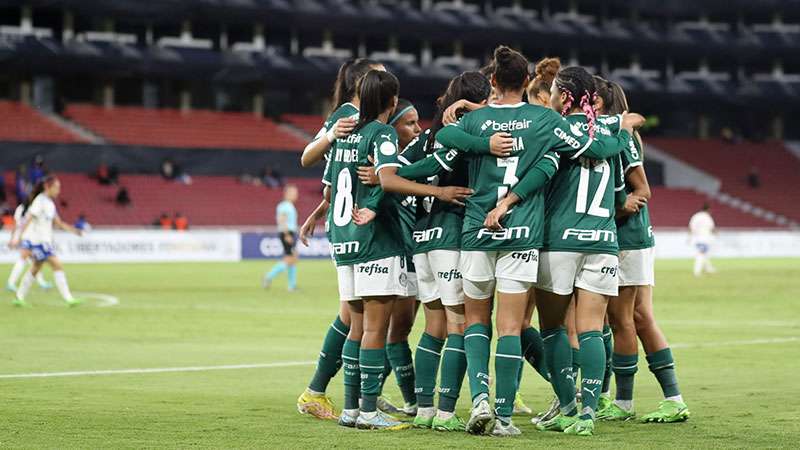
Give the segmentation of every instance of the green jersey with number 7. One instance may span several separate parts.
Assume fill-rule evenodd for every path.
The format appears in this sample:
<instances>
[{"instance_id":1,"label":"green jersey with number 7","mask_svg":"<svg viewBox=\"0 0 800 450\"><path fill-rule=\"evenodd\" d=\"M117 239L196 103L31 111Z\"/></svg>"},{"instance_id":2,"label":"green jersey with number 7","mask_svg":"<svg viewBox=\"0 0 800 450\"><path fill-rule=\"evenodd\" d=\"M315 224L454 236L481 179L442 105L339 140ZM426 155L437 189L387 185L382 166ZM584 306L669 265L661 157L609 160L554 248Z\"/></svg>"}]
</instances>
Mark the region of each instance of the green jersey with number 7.
<instances>
[{"instance_id":1,"label":"green jersey with number 7","mask_svg":"<svg viewBox=\"0 0 800 450\"><path fill-rule=\"evenodd\" d=\"M584 156L603 160L620 152L631 136L626 132L599 134L594 139L551 109L525 103L512 105L491 105L464 115L459 123L443 128L437 136L438 141L446 147L469 151L468 158L469 186L475 193L467 199L464 223L462 230L462 250L509 251L541 248L543 243L544 211L544 196L541 190L513 207L502 222L504 229L496 231L488 230L482 225L487 213L497 205L530 169L543 158L550 159L556 170L560 159ZM510 156L501 159L489 154L487 148L484 154L475 154L475 149L464 149L459 130L475 136L489 137L496 133L510 133L513 139L513 149Z\"/></svg>"},{"instance_id":2,"label":"green jersey with number 7","mask_svg":"<svg viewBox=\"0 0 800 450\"><path fill-rule=\"evenodd\" d=\"M352 222L352 213L355 205L361 206L366 204L374 189L381 189L377 186L368 186L361 183L357 175L358 166L370 165L368 155L373 157L377 172L386 167L399 167L397 134L394 128L377 121L372 121L347 137L335 140L335 146L331 148L330 158L323 182L331 187L331 203L326 224L336 264L340 266L366 262L404 254L403 241L393 233L397 226L391 222L397 219L388 214L378 214L374 220L364 226L358 226Z\"/></svg>"}]
</instances>

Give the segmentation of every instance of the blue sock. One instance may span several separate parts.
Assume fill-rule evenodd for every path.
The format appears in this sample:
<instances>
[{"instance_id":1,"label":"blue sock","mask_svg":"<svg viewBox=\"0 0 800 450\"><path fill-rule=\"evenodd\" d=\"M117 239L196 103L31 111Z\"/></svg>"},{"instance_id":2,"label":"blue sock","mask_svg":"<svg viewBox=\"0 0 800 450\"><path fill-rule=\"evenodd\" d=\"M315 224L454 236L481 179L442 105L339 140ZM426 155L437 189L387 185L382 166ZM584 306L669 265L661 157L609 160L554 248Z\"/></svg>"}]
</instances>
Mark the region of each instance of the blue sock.
<instances>
[{"instance_id":1,"label":"blue sock","mask_svg":"<svg viewBox=\"0 0 800 450\"><path fill-rule=\"evenodd\" d=\"M267 279L270 280L274 279L274 278L285 270L287 269L287 265L282 261L281 261L274 266L266 276Z\"/></svg>"},{"instance_id":2,"label":"blue sock","mask_svg":"<svg viewBox=\"0 0 800 450\"><path fill-rule=\"evenodd\" d=\"M291 289L295 289L297 284L297 269L295 265L290 265L292 266L288 266L288 288Z\"/></svg>"}]
</instances>

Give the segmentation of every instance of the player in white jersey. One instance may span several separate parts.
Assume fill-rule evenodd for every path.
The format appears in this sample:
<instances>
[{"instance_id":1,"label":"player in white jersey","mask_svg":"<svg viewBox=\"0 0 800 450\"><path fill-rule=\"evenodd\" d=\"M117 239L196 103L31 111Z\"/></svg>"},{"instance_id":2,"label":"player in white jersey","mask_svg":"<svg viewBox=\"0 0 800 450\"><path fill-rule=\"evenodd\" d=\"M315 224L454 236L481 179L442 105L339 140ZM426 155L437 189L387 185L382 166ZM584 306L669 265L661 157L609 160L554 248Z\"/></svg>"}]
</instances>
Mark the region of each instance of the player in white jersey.
<instances>
[{"instance_id":1,"label":"player in white jersey","mask_svg":"<svg viewBox=\"0 0 800 450\"><path fill-rule=\"evenodd\" d=\"M716 271L711 263L709 253L716 233L714 221L709 211L711 207L706 202L701 209L691 217L689 224L690 239L696 251L693 273L697 278L704 273L715 273Z\"/></svg>"},{"instance_id":2,"label":"player in white jersey","mask_svg":"<svg viewBox=\"0 0 800 450\"><path fill-rule=\"evenodd\" d=\"M17 282L25 270L28 264L31 260L31 254L29 250L24 249L20 249L20 256L13 266L6 285L6 289L12 292L16 292L17 288ZM25 213L34 197L31 196L28 201L18 206L14 213L14 227L11 232L11 236L12 240L18 237L23 224ZM36 276L37 283L42 289L47 290L53 287L44 277L44 273L40 271Z\"/></svg>"},{"instance_id":3,"label":"player in white jersey","mask_svg":"<svg viewBox=\"0 0 800 450\"><path fill-rule=\"evenodd\" d=\"M21 247L29 252L34 262L31 268L24 276L16 293L15 306L28 306L25 299L37 275L45 262L49 263L53 271L56 287L66 303L72 307L82 302L73 297L70 291L62 265L58 257L54 254L53 245L53 226L81 236L81 231L61 220L57 213L56 206L54 201L59 195L61 186L60 181L55 176L47 176L42 182L41 193L36 192L34 199L24 215L24 221L18 235L12 239L11 246L15 247L21 243Z\"/></svg>"}]
</instances>

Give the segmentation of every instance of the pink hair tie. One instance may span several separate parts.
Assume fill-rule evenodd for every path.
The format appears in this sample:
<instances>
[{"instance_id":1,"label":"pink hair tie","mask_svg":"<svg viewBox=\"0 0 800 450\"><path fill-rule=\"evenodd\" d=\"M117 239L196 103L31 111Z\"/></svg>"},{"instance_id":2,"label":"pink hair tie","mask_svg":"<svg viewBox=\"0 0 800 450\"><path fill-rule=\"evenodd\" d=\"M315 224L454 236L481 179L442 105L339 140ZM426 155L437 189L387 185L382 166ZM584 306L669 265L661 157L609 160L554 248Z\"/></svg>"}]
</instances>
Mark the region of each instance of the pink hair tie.
<instances>
[{"instance_id":1,"label":"pink hair tie","mask_svg":"<svg viewBox=\"0 0 800 450\"><path fill-rule=\"evenodd\" d=\"M596 117L592 102L592 98L594 97L594 94L587 91L585 93L581 98L580 103L581 110L585 113L587 117L588 127L588 133L590 138L594 138L595 131L594 128Z\"/></svg>"}]
</instances>

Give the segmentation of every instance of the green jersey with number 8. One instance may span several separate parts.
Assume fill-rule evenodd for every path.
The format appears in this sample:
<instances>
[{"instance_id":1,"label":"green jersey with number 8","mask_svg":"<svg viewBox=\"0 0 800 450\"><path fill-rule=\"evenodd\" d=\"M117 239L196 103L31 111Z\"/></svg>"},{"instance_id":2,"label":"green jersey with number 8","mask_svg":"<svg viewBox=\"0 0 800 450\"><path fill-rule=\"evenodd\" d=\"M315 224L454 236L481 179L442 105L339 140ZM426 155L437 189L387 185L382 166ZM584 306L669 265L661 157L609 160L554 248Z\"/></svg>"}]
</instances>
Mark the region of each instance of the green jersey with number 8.
<instances>
[{"instance_id":1,"label":"green jersey with number 8","mask_svg":"<svg viewBox=\"0 0 800 450\"><path fill-rule=\"evenodd\" d=\"M616 255L618 251L617 231L614 219L615 213L615 192L624 189L624 181L619 154L603 160L595 160L582 156L562 154L559 169L546 188L545 201L544 251L560 251ZM594 128L595 135L612 135L618 131L619 124L618 115L605 118L600 118ZM589 127L586 116L580 112L566 117L574 131L588 134ZM625 141L621 149L628 145Z\"/></svg>"},{"instance_id":2,"label":"green jersey with number 8","mask_svg":"<svg viewBox=\"0 0 800 450\"><path fill-rule=\"evenodd\" d=\"M399 167L397 135L394 128L374 120L345 138L337 139L331 150L329 164L323 182L331 187L331 206L328 213L327 225L332 249L337 265L349 265L371 261L404 254L403 242L392 233L397 228L393 222L396 218L388 214L378 214L374 220L363 226L356 226L351 219L354 205L365 205L377 186L368 186L361 183L357 175L357 167L370 164L368 156L372 156L378 173L384 167Z\"/></svg>"}]
</instances>

